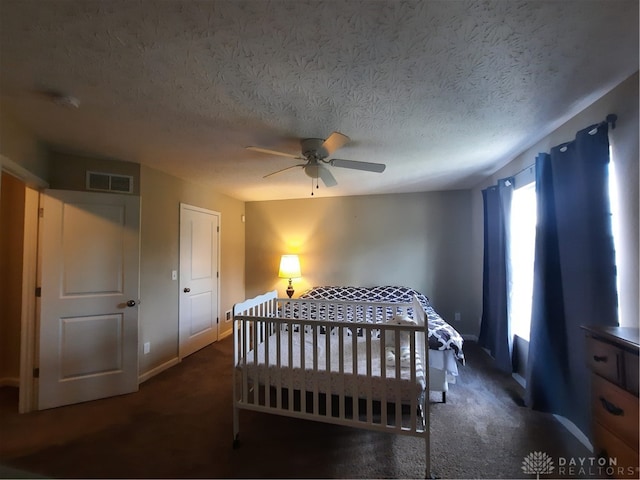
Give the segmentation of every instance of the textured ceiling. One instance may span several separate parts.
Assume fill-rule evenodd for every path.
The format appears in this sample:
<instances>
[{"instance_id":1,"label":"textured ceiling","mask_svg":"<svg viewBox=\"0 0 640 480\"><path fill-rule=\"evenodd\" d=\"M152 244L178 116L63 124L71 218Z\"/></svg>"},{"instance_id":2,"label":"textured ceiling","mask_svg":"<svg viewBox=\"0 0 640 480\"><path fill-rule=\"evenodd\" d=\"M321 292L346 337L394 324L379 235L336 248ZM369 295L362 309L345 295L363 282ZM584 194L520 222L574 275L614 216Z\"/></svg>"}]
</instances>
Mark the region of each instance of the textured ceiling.
<instances>
[{"instance_id":1,"label":"textured ceiling","mask_svg":"<svg viewBox=\"0 0 640 480\"><path fill-rule=\"evenodd\" d=\"M242 201L309 197L312 181L298 168L264 179L264 175L297 163L291 159L244 150L248 144L299 154L299 138L326 137L336 129L352 139L334 157L388 164L383 174L331 168L339 186L315 190L318 196L352 195L468 188L638 70L638 1L597 0L511 1L292 1L50 0L46 1L0 0L0 96L1 104L51 146L85 154L142 163L174 175L212 186ZM57 91L73 95L81 101L79 109L60 107L42 92Z\"/></svg>"}]
</instances>

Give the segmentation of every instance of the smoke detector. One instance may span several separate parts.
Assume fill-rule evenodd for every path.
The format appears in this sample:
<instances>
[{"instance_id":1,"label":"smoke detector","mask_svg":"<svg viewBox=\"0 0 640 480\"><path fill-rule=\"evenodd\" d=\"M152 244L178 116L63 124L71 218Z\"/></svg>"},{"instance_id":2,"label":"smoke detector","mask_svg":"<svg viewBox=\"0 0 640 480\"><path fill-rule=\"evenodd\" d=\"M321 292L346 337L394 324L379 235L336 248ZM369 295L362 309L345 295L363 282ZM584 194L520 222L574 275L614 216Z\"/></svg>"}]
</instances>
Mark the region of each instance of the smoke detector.
<instances>
[{"instance_id":1,"label":"smoke detector","mask_svg":"<svg viewBox=\"0 0 640 480\"><path fill-rule=\"evenodd\" d=\"M75 97L70 95L60 94L53 94L53 101L58 105L69 108L79 108L80 103L79 99Z\"/></svg>"}]
</instances>

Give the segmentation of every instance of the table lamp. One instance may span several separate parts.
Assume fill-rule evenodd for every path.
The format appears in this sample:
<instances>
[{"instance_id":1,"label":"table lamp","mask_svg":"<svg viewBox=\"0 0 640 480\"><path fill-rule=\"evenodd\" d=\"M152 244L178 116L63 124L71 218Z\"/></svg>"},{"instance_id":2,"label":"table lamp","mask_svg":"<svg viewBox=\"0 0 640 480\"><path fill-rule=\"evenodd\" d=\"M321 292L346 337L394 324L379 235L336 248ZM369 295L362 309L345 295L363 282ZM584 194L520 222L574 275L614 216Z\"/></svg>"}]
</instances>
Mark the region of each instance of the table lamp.
<instances>
[{"instance_id":1,"label":"table lamp","mask_svg":"<svg viewBox=\"0 0 640 480\"><path fill-rule=\"evenodd\" d=\"M289 280L288 286L286 292L290 299L294 293L294 290L292 284L292 279L301 277L300 265L298 255L282 255L280 263L279 272L279 278L288 278Z\"/></svg>"}]
</instances>

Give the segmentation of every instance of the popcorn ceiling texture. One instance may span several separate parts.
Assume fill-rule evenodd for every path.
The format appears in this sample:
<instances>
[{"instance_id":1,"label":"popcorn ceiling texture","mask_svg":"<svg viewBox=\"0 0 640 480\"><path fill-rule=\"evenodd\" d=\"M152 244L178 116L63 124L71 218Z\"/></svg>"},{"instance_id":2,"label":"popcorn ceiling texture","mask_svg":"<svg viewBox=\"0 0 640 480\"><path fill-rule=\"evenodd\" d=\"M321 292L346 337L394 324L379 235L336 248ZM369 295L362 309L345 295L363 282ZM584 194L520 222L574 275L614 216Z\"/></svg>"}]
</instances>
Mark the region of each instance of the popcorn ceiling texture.
<instances>
[{"instance_id":1,"label":"popcorn ceiling texture","mask_svg":"<svg viewBox=\"0 0 640 480\"><path fill-rule=\"evenodd\" d=\"M300 137L326 137L336 129L353 139L333 157L387 163L387 170L382 174L331 168L339 186L316 191L323 196L468 188L638 70L638 2L634 0L596 1L290 1L52 0L46 1L0 0L0 102L53 147L146 164L177 176L208 184L243 201L308 197L311 181L297 168L264 180L261 176L294 164L294 160L247 151L243 147L253 145L298 154ZM80 98L80 109L65 109L48 101L45 91L65 92Z\"/></svg>"}]
</instances>

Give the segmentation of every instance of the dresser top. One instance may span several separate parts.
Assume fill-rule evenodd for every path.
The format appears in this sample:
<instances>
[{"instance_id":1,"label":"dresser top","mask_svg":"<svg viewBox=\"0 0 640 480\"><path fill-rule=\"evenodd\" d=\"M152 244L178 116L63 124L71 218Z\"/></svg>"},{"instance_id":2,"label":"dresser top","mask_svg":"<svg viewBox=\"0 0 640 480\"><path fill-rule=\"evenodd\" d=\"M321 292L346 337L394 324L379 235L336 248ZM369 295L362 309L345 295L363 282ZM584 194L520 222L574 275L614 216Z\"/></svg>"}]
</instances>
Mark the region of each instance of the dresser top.
<instances>
[{"instance_id":1,"label":"dresser top","mask_svg":"<svg viewBox=\"0 0 640 480\"><path fill-rule=\"evenodd\" d=\"M592 335L600 337L634 350L638 351L640 347L640 328L624 327L615 327L593 326L586 325L581 327Z\"/></svg>"}]
</instances>

